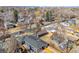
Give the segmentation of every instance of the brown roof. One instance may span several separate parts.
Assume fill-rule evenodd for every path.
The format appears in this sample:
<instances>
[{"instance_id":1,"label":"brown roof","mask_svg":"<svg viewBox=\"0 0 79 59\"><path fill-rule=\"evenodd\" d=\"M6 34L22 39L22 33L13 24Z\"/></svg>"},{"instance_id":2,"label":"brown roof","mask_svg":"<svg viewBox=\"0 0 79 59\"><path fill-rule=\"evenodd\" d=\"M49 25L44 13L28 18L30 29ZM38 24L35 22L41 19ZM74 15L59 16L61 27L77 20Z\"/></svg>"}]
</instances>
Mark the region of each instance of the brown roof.
<instances>
[{"instance_id":1,"label":"brown roof","mask_svg":"<svg viewBox=\"0 0 79 59\"><path fill-rule=\"evenodd\" d=\"M40 36L44 35L48 33L46 30L43 30L39 32L38 31L37 35Z\"/></svg>"}]
</instances>

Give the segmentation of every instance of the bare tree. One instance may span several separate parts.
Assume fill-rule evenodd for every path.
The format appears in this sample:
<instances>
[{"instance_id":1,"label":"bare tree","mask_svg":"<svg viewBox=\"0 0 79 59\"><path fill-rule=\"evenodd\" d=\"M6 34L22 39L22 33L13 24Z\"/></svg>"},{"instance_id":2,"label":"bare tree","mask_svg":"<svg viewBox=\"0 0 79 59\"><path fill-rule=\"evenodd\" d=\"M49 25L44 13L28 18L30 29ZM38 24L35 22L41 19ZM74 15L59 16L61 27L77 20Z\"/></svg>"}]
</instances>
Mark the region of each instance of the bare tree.
<instances>
[{"instance_id":1,"label":"bare tree","mask_svg":"<svg viewBox=\"0 0 79 59\"><path fill-rule=\"evenodd\" d=\"M4 48L7 53L14 53L17 47L18 42L17 41L15 37L14 36L10 36L12 37L6 39L4 44Z\"/></svg>"}]
</instances>

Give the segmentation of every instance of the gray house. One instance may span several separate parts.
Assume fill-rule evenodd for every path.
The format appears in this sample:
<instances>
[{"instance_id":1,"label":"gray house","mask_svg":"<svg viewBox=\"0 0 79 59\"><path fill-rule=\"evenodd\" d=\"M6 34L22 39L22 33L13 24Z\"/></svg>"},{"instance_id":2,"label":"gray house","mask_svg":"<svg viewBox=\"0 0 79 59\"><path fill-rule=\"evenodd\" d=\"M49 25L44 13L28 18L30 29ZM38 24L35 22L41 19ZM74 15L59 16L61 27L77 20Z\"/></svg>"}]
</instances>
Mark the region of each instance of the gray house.
<instances>
[{"instance_id":1,"label":"gray house","mask_svg":"<svg viewBox=\"0 0 79 59\"><path fill-rule=\"evenodd\" d=\"M35 36L27 36L23 38L23 40L28 47L29 45L30 50L33 52L40 52L40 51L48 46L48 44L43 41Z\"/></svg>"}]
</instances>

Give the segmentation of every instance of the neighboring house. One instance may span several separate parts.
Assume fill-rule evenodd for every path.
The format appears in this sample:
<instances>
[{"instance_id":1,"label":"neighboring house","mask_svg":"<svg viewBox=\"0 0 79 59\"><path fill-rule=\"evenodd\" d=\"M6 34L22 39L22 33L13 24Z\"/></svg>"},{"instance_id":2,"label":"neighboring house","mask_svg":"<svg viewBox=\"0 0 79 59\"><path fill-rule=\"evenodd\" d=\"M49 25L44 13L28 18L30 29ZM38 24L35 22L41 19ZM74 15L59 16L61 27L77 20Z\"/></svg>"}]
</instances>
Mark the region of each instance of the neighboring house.
<instances>
[{"instance_id":1,"label":"neighboring house","mask_svg":"<svg viewBox=\"0 0 79 59\"><path fill-rule=\"evenodd\" d=\"M60 24L64 26L65 27L71 26L70 25L70 24L66 22L61 22Z\"/></svg>"},{"instance_id":2,"label":"neighboring house","mask_svg":"<svg viewBox=\"0 0 79 59\"><path fill-rule=\"evenodd\" d=\"M0 41L0 53L5 53L5 51L3 47L4 42L2 41Z\"/></svg>"},{"instance_id":3,"label":"neighboring house","mask_svg":"<svg viewBox=\"0 0 79 59\"><path fill-rule=\"evenodd\" d=\"M65 35L66 37L63 36L63 34L54 34L52 39L52 43L60 49L65 52L67 52L68 47L69 48L72 49L74 44L74 41L72 41L74 37L69 36Z\"/></svg>"},{"instance_id":4,"label":"neighboring house","mask_svg":"<svg viewBox=\"0 0 79 59\"><path fill-rule=\"evenodd\" d=\"M16 27L15 23L5 22L4 25L6 29L12 28Z\"/></svg>"},{"instance_id":5,"label":"neighboring house","mask_svg":"<svg viewBox=\"0 0 79 59\"><path fill-rule=\"evenodd\" d=\"M57 27L57 24L52 24L45 26L41 29L46 29L47 32L55 32Z\"/></svg>"},{"instance_id":6,"label":"neighboring house","mask_svg":"<svg viewBox=\"0 0 79 59\"><path fill-rule=\"evenodd\" d=\"M68 21L68 22L71 26L72 24L76 25L76 19L74 18L69 20Z\"/></svg>"}]
</instances>

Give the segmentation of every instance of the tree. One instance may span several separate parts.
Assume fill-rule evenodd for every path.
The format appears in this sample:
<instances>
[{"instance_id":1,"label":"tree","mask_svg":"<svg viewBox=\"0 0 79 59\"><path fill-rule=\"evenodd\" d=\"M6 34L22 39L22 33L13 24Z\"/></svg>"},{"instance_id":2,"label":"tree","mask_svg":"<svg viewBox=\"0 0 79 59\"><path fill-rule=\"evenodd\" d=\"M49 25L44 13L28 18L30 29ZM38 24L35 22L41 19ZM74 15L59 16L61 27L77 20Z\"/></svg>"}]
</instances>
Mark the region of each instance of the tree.
<instances>
[{"instance_id":1,"label":"tree","mask_svg":"<svg viewBox=\"0 0 79 59\"><path fill-rule=\"evenodd\" d=\"M5 11L2 9L0 11L2 13Z\"/></svg>"},{"instance_id":2,"label":"tree","mask_svg":"<svg viewBox=\"0 0 79 59\"><path fill-rule=\"evenodd\" d=\"M18 42L15 37L16 36L11 36L11 37L6 39L4 43L4 48L7 53L14 53L16 49L18 46Z\"/></svg>"},{"instance_id":3,"label":"tree","mask_svg":"<svg viewBox=\"0 0 79 59\"><path fill-rule=\"evenodd\" d=\"M0 32L1 30L4 31L4 20L2 19L0 19Z\"/></svg>"},{"instance_id":4,"label":"tree","mask_svg":"<svg viewBox=\"0 0 79 59\"><path fill-rule=\"evenodd\" d=\"M41 31L40 23L38 23L36 24L37 28L36 30L35 28L35 34L38 38L38 32Z\"/></svg>"},{"instance_id":5,"label":"tree","mask_svg":"<svg viewBox=\"0 0 79 59\"><path fill-rule=\"evenodd\" d=\"M52 12L51 11L47 11L46 14L46 21L52 21Z\"/></svg>"},{"instance_id":6,"label":"tree","mask_svg":"<svg viewBox=\"0 0 79 59\"><path fill-rule=\"evenodd\" d=\"M18 12L19 11L15 10L14 11L15 22L18 22Z\"/></svg>"}]
</instances>

